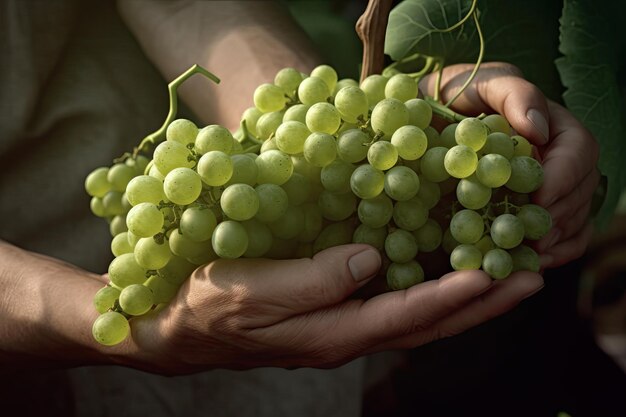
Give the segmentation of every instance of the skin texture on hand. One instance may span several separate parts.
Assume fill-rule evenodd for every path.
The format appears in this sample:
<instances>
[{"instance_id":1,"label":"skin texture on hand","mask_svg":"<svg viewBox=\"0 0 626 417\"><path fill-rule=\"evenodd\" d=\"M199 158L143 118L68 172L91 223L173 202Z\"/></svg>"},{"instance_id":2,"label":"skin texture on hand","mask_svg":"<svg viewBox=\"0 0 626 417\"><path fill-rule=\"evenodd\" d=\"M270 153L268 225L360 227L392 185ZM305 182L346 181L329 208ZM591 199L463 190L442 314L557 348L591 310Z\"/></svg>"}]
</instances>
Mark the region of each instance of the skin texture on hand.
<instances>
[{"instance_id":1,"label":"skin texture on hand","mask_svg":"<svg viewBox=\"0 0 626 417\"><path fill-rule=\"evenodd\" d=\"M520 70L508 63L495 63L483 64L472 83L452 106L458 112L468 115L497 112L505 116L513 128L537 147L544 171L544 184L532 197L533 201L547 209L553 218L553 230L536 244L544 268L559 266L577 258L583 254L591 238L592 226L588 220L593 192L599 183L600 175L596 167L599 155L599 147L592 135L571 113L558 104L546 99L538 88L523 78ZM471 73L474 65L460 64L444 68L441 93L444 101L455 94ZM420 82L421 89L431 96L434 90L435 78L432 74Z\"/></svg>"}]
</instances>

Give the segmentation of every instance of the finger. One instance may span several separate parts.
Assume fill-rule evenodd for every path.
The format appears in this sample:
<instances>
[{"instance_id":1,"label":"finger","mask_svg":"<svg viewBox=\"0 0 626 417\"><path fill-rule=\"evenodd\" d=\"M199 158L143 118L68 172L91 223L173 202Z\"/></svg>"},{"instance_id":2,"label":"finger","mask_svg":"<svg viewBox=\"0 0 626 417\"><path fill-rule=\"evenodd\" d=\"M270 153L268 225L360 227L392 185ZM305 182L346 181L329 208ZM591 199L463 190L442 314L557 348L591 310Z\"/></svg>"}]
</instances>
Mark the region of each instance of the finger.
<instances>
[{"instance_id":1,"label":"finger","mask_svg":"<svg viewBox=\"0 0 626 417\"><path fill-rule=\"evenodd\" d=\"M589 173L595 170L599 154L598 145L592 136L568 111L558 104L550 102L551 121L550 130L553 138L544 151L543 166L545 182L535 194L534 199L538 204L544 207L549 207L555 202L572 192L583 180Z\"/></svg>"},{"instance_id":2,"label":"finger","mask_svg":"<svg viewBox=\"0 0 626 417\"><path fill-rule=\"evenodd\" d=\"M544 254L546 259L542 261L542 266L549 268L557 267L578 258L583 255L587 247L593 233L593 227L591 223L587 223L584 228L568 240L561 242L552 247Z\"/></svg>"},{"instance_id":3,"label":"finger","mask_svg":"<svg viewBox=\"0 0 626 417\"><path fill-rule=\"evenodd\" d=\"M545 97L537 87L523 78L519 69L511 64L495 62L496 63L486 63L481 66L472 83L454 103L453 108L463 114L491 113L495 111L505 117L517 132L539 146L547 143L549 136L549 115L547 103ZM444 102L452 98L460 89L470 75L474 66L461 64L447 67L443 73L441 94ZM425 90L432 94L435 88L435 76L429 76L422 85Z\"/></svg>"},{"instance_id":4,"label":"finger","mask_svg":"<svg viewBox=\"0 0 626 417\"><path fill-rule=\"evenodd\" d=\"M410 348L443 338L459 334L471 328L503 314L512 309L524 299L534 294L543 288L544 284L543 278L538 274L527 272L517 272L512 274L504 280L498 281L486 292L474 298L462 308L443 318L427 328L414 333L378 345L373 348L372 352L394 349L403 349Z\"/></svg>"},{"instance_id":5,"label":"finger","mask_svg":"<svg viewBox=\"0 0 626 417\"><path fill-rule=\"evenodd\" d=\"M559 225L563 222L569 221L570 218L581 210L585 205L590 204L593 193L597 187L600 179L600 174L597 169L593 169L571 193L565 196L548 208L552 218L554 225Z\"/></svg>"},{"instance_id":6,"label":"finger","mask_svg":"<svg viewBox=\"0 0 626 417\"><path fill-rule=\"evenodd\" d=\"M257 259L217 260L205 267L197 270L192 276L192 280L199 283L208 282L228 300L254 307L249 313L250 319L249 327L268 325L292 315L319 309L340 302L375 276L381 265L380 253L369 245L352 244L330 248L315 255L312 259L308 258L284 260ZM198 296L202 297L205 291L198 291ZM195 292L190 291L189 297Z\"/></svg>"}]
</instances>

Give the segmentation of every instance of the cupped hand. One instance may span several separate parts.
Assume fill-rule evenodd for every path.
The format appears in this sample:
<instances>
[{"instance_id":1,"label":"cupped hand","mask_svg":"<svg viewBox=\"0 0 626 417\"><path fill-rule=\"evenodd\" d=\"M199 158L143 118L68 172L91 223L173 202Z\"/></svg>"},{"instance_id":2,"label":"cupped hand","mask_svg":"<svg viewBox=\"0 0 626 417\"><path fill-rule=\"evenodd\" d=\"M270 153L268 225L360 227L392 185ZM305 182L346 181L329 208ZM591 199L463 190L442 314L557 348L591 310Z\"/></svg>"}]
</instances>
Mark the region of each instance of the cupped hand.
<instances>
[{"instance_id":1,"label":"cupped hand","mask_svg":"<svg viewBox=\"0 0 626 417\"><path fill-rule=\"evenodd\" d=\"M142 362L133 365L149 370L167 374L189 373L212 368L244 369L263 366L274 366L287 368L308 367L326 368L340 365L362 355L389 349L411 348L441 338L460 333L507 311L544 286L540 275L526 272L513 274L507 280L493 284L491 279L481 271L467 271L451 273L437 280L425 282L405 290L381 294L367 300L350 298L351 294L376 276L381 264L379 252L366 245L352 244L326 249L310 259L278 260L256 259L218 260L195 271L179 292L177 298L161 311L133 319L131 348Z\"/></svg>"},{"instance_id":2,"label":"cupped hand","mask_svg":"<svg viewBox=\"0 0 626 417\"><path fill-rule=\"evenodd\" d=\"M596 167L599 155L599 147L592 135L567 109L547 99L536 86L524 79L519 69L507 63L494 62L483 64L472 83L454 103L452 107L462 114L473 115L496 112L502 114L516 131L537 146L544 170L544 184L533 196L533 201L550 211L553 221L553 230L535 245L540 253L543 267L556 267L577 258L583 254L591 238L592 228L589 218L592 196L599 182L600 174ZM473 68L471 64L460 64L446 67L443 73L441 93L444 101L454 96L469 76ZM434 90L435 78L432 74L420 83L420 88L431 96Z\"/></svg>"}]
</instances>

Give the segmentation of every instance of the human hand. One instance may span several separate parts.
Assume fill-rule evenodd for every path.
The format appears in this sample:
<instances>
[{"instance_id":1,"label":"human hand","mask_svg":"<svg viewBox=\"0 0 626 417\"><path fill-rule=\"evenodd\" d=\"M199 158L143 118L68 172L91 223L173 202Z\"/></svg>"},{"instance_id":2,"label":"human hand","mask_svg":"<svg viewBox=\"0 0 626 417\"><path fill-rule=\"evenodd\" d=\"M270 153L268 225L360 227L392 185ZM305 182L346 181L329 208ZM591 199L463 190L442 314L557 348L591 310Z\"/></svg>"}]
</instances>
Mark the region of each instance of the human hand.
<instances>
[{"instance_id":1,"label":"human hand","mask_svg":"<svg viewBox=\"0 0 626 417\"><path fill-rule=\"evenodd\" d=\"M544 286L540 275L521 271L496 284L482 271L467 271L451 273L437 280L425 282L405 290L385 293L366 300L347 298L375 276L380 266L380 254L367 245L352 244L331 248L319 253L311 259L275 260L259 259L217 260L207 266L198 269L182 287L174 300L162 310L132 319L132 338L124 343L133 366L160 373L171 374L189 373L212 368L244 369L262 366L327 368L337 366L362 355L390 349L410 348L462 332L507 311Z\"/></svg>"},{"instance_id":2,"label":"human hand","mask_svg":"<svg viewBox=\"0 0 626 417\"><path fill-rule=\"evenodd\" d=\"M537 243L536 247L541 256L542 267L556 267L579 257L584 253L592 234L592 226L588 220L593 193L601 177L596 167L600 148L591 134L571 113L561 106L546 99L538 88L523 78L519 69L509 64L496 62L483 64L472 83L454 103L453 108L464 115L497 112L505 116L515 130L537 146L544 170L544 185L532 196L533 201L550 211L553 221L553 227L549 234ZM444 101L454 96L471 73L474 65L460 64L444 68L441 93ZM431 75L420 82L420 87L431 95L434 90L435 77Z\"/></svg>"}]
</instances>

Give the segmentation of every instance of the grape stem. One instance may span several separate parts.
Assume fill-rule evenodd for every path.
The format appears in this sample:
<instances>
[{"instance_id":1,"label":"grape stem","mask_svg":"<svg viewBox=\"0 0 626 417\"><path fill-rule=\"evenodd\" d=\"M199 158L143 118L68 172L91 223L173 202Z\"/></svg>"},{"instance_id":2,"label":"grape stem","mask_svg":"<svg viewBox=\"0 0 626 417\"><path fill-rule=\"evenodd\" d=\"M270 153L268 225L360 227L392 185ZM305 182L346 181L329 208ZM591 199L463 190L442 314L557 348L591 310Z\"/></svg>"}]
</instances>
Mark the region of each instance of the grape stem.
<instances>
[{"instance_id":1,"label":"grape stem","mask_svg":"<svg viewBox=\"0 0 626 417\"><path fill-rule=\"evenodd\" d=\"M162 126L156 131L145 137L133 151L133 159L141 152L145 152L147 148L161 142L165 139L165 135L167 128L176 116L178 108L178 101L177 90L180 85L194 74L201 74L218 84L220 83L220 79L216 76L202 67L196 64L190 67L190 68L168 84L169 100L170 103L169 112Z\"/></svg>"}]
</instances>

